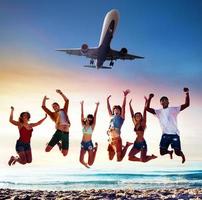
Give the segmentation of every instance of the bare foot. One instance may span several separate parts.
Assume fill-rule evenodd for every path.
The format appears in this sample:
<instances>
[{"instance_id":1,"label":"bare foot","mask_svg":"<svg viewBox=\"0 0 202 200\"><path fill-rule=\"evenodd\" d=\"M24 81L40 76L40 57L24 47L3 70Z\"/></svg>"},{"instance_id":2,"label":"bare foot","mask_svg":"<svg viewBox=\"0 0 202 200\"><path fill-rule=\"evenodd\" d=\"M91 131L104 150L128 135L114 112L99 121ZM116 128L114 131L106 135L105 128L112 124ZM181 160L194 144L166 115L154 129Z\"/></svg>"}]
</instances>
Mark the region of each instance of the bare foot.
<instances>
[{"instance_id":1,"label":"bare foot","mask_svg":"<svg viewBox=\"0 0 202 200\"><path fill-rule=\"evenodd\" d=\"M9 162L8 160L8 165L11 166L11 163L12 165L15 160L15 157L13 156L11 156Z\"/></svg>"},{"instance_id":2,"label":"bare foot","mask_svg":"<svg viewBox=\"0 0 202 200\"><path fill-rule=\"evenodd\" d=\"M94 146L93 151L97 151L98 145L97 141L96 143L95 141L95 148Z\"/></svg>"},{"instance_id":3,"label":"bare foot","mask_svg":"<svg viewBox=\"0 0 202 200\"><path fill-rule=\"evenodd\" d=\"M171 150L170 152L169 150L170 158L171 159L173 159L173 150Z\"/></svg>"},{"instance_id":4,"label":"bare foot","mask_svg":"<svg viewBox=\"0 0 202 200\"><path fill-rule=\"evenodd\" d=\"M83 162L80 163L83 164L86 168L90 168L87 163Z\"/></svg>"},{"instance_id":5,"label":"bare foot","mask_svg":"<svg viewBox=\"0 0 202 200\"><path fill-rule=\"evenodd\" d=\"M153 153L151 156L152 159L156 159L157 157L157 155L156 157Z\"/></svg>"},{"instance_id":6,"label":"bare foot","mask_svg":"<svg viewBox=\"0 0 202 200\"><path fill-rule=\"evenodd\" d=\"M184 155L182 155L182 165L185 161L186 160Z\"/></svg>"}]
</instances>

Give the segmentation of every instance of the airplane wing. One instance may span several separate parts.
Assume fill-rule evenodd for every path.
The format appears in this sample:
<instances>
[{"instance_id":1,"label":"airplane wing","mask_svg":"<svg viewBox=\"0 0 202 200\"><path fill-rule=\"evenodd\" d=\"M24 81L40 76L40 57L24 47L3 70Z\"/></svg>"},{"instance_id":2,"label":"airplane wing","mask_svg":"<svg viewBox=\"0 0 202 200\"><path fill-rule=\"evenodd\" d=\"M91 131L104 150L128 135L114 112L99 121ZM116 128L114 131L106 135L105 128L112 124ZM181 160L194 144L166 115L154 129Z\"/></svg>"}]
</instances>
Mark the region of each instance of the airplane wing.
<instances>
[{"instance_id":1,"label":"airplane wing","mask_svg":"<svg viewBox=\"0 0 202 200\"><path fill-rule=\"evenodd\" d=\"M89 58L96 59L97 57L97 49L96 47L94 48L90 48L86 50L85 51L80 48L64 49L56 49L56 51L60 51L70 55L84 56Z\"/></svg>"},{"instance_id":2,"label":"airplane wing","mask_svg":"<svg viewBox=\"0 0 202 200\"><path fill-rule=\"evenodd\" d=\"M126 60L141 59L145 58L140 56L139 56L126 53L121 53L121 51L117 51L117 50L110 49L109 53L108 54L106 59L109 60L115 60L119 59Z\"/></svg>"}]
</instances>

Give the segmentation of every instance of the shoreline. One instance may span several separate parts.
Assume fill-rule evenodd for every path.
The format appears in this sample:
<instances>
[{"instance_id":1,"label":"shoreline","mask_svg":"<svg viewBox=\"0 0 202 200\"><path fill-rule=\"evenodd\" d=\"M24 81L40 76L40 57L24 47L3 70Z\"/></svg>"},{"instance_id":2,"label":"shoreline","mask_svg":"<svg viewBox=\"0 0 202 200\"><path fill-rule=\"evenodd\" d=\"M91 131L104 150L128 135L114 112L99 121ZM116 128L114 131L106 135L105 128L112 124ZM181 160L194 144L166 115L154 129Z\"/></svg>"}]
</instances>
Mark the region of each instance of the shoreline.
<instances>
[{"instance_id":1,"label":"shoreline","mask_svg":"<svg viewBox=\"0 0 202 200\"><path fill-rule=\"evenodd\" d=\"M156 199L154 200L163 199L167 199L171 200L180 199L202 199L202 188L189 188L167 189L144 189L140 190L130 189L119 189L115 190L107 189L102 189L80 190L74 190L58 191L36 190L26 190L8 189L4 189L0 188L0 199L14 199L12 200L24 199L29 200L27 199L40 200L44 199L55 200L53 199L62 200L68 199L73 200L82 200L89 199L93 200L100 199L121 199L119 200L126 199Z\"/></svg>"}]
</instances>

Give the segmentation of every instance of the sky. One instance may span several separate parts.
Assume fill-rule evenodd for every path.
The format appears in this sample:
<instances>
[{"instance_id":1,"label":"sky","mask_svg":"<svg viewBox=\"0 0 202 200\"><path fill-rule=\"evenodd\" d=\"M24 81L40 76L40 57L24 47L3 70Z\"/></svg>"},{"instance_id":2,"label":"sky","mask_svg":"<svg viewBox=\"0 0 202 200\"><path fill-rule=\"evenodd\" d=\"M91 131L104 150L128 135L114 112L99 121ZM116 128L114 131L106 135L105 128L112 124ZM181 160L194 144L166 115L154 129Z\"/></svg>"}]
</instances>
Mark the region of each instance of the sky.
<instances>
[{"instance_id":1,"label":"sky","mask_svg":"<svg viewBox=\"0 0 202 200\"><path fill-rule=\"evenodd\" d=\"M85 1L46 1L0 0L0 7L0 102L0 154L2 158L0 165L6 166L10 155L15 153L15 143L18 137L18 129L9 123L10 106L15 106L14 116L16 120L22 111L29 111L31 115L31 122L39 121L44 115L41 105L44 94L51 98L47 104L51 109L51 103L58 101L62 106L63 102L55 90L59 88L67 95L70 101L69 114L72 125L70 131L70 152L66 159L61 156L56 148L49 154L44 152L45 146L54 132L54 124L49 118L40 126L34 129L32 140L33 156L33 166L65 165L69 163L74 163L80 167L78 160L80 148L81 133L80 116L80 101L84 100L85 114L93 113L95 108L95 102L99 101L100 105L93 140L99 142L99 148L95 163L95 168L103 165L131 167L139 165L127 161L127 155L122 163L118 164L114 161L110 163L107 159L107 137L106 133L109 123L109 118L106 105L106 99L108 95L112 95L111 104L122 104L123 90L128 88L132 91L128 98L128 102L132 97L134 111L142 111L144 106L144 95L155 93L151 106L155 108L160 108L159 100L161 96L169 96L170 106L178 106L184 103L185 97L183 90L185 86L190 88L191 106L179 115L178 120L183 151L187 157L187 163L198 160L202 161L202 151L200 147L202 139L201 131L202 95L202 86L201 82L202 72L202 1L177 0L172 2L168 0L161 1L157 0L97 1L93 0ZM89 60L84 57L69 56L61 52L54 49L79 47L86 42L90 48L98 45L103 21L107 12L114 8L120 11L120 20L110 47L118 50L126 46L129 53L146 57L142 60L128 61L116 61L112 70L95 70L82 67L84 65L89 64ZM157 119L149 113L145 137L149 148L148 153L156 154L159 158L151 162L158 164L163 162L170 163L169 158L159 156L159 143L161 135L161 130ZM134 141L135 136L127 102L126 117L122 130L123 141ZM172 166L182 166L176 156ZM53 158L58 161L53 163ZM143 165L150 166L150 163Z\"/></svg>"}]
</instances>

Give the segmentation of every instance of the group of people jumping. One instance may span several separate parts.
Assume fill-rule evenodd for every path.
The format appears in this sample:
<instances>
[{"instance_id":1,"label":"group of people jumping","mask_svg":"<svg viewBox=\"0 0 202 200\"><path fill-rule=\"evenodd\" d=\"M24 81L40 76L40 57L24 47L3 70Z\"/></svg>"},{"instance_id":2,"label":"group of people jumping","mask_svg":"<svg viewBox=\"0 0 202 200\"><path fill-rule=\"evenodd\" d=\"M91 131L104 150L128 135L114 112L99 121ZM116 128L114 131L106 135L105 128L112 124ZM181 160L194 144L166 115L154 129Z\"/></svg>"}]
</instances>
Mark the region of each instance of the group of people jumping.
<instances>
[{"instance_id":1,"label":"group of people jumping","mask_svg":"<svg viewBox=\"0 0 202 200\"><path fill-rule=\"evenodd\" d=\"M162 135L160 143L160 155L169 155L171 160L173 157L173 150L168 150L169 145L173 149L176 155L182 157L182 163L185 163L185 157L181 149L181 145L179 131L177 125L177 117L178 113L186 108L190 105L189 89L184 87L185 97L185 103L177 107L169 107L169 101L166 96L160 97L160 103L163 109L154 109L150 107L151 99L155 96L151 93L148 98L145 96L145 104L143 114L139 112L134 113L132 106L132 99L130 100L129 105L131 116L134 126L134 132L136 133L136 137L134 143L127 142L123 146L121 135L121 128L125 119L126 96L131 92L128 89L123 92L123 102L122 106L118 105L111 107L110 102L111 94L107 98L107 107L110 118L110 124L107 132L109 139L108 149L109 160L112 160L116 154L117 161L122 161L129 147L133 145L128 155L128 160L142 162L147 162L158 157L154 155L147 155L147 145L143 135L146 128L147 117L146 116L147 111L151 113L158 118L162 129ZM45 112L45 117L35 123L29 123L30 118L31 116L29 112L21 112L18 122L13 119L14 107L11 107L10 119L9 121L14 125L18 127L20 136L16 143L16 151L19 156L11 156L8 162L9 166L13 165L17 162L23 165L32 162L32 153L30 144L33 128L41 124L47 117L47 115L54 121L56 130L51 139L44 150L49 153L56 144L64 157L68 154L69 144L69 129L71 124L68 115L69 99L64 95L62 91L58 89L56 91L65 101L63 109L56 101L52 105L53 112L46 107L46 101L50 98L44 96L42 104L42 108ZM86 118L84 115L84 100L81 103L81 121L83 137L81 143L80 157L79 159L81 164L88 168L94 163L98 146L98 143L93 144L92 140L92 136L96 123L96 118L99 105L99 102L96 103L96 107L93 115L89 113ZM89 154L86 162L84 158L86 153ZM140 153L139 157L136 156Z\"/></svg>"}]
</instances>

